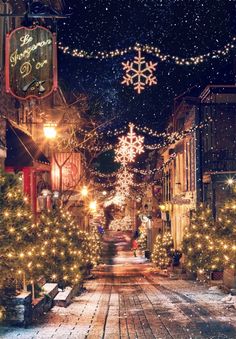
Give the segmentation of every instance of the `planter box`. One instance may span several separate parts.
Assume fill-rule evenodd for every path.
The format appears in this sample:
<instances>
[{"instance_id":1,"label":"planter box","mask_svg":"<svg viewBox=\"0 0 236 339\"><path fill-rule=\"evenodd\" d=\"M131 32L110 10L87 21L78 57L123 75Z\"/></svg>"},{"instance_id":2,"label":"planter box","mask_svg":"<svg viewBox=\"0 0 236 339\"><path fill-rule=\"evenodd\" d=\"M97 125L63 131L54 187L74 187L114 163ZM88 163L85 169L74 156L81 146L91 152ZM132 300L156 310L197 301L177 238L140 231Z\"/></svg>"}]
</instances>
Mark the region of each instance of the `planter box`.
<instances>
[{"instance_id":1,"label":"planter box","mask_svg":"<svg viewBox=\"0 0 236 339\"><path fill-rule=\"evenodd\" d=\"M221 280L222 282L223 278L223 271L213 271L211 274L211 278L213 281L217 281Z\"/></svg>"},{"instance_id":2,"label":"planter box","mask_svg":"<svg viewBox=\"0 0 236 339\"><path fill-rule=\"evenodd\" d=\"M82 286L82 284L79 284L72 287L68 287L63 291L59 292L56 296L53 301L53 305L55 306L66 307L72 302L72 298L77 295L78 295L80 290Z\"/></svg>"},{"instance_id":3,"label":"planter box","mask_svg":"<svg viewBox=\"0 0 236 339\"><path fill-rule=\"evenodd\" d=\"M210 276L209 274L205 272L201 273L198 271L197 274L197 280L201 282L206 282L210 280Z\"/></svg>"},{"instance_id":4,"label":"planter box","mask_svg":"<svg viewBox=\"0 0 236 339\"><path fill-rule=\"evenodd\" d=\"M26 326L32 323L32 297L31 292L23 292L16 296L12 297L9 301L7 305L7 309L8 309L6 321L11 324L14 325L22 325Z\"/></svg>"},{"instance_id":5,"label":"planter box","mask_svg":"<svg viewBox=\"0 0 236 339\"><path fill-rule=\"evenodd\" d=\"M53 300L58 293L58 285L55 283L47 283L41 288L43 289L43 293L44 295L40 298L35 299L33 302L33 319L35 320L41 317L44 313L49 311L53 306Z\"/></svg>"},{"instance_id":6,"label":"planter box","mask_svg":"<svg viewBox=\"0 0 236 339\"><path fill-rule=\"evenodd\" d=\"M190 280L195 281L197 278L197 274L195 272L191 272L187 270L186 271L184 275L183 274L183 279L186 280Z\"/></svg>"},{"instance_id":7,"label":"planter box","mask_svg":"<svg viewBox=\"0 0 236 339\"><path fill-rule=\"evenodd\" d=\"M232 289L236 289L236 270L234 269L233 269L227 268L229 269L225 269L223 273L223 282L226 287Z\"/></svg>"}]
</instances>

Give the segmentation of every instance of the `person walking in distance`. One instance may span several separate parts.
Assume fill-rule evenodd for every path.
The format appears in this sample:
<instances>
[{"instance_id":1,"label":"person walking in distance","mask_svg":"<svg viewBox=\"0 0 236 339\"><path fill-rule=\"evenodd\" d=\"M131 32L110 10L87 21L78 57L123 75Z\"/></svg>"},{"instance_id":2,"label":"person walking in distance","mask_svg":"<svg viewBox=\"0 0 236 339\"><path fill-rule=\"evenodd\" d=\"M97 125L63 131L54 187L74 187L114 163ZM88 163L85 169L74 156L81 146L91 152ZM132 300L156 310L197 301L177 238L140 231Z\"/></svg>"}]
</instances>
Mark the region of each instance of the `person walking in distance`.
<instances>
[{"instance_id":1,"label":"person walking in distance","mask_svg":"<svg viewBox=\"0 0 236 339\"><path fill-rule=\"evenodd\" d=\"M138 257L137 256L138 243L136 239L133 239L132 242L132 248L134 256L134 257Z\"/></svg>"}]
</instances>

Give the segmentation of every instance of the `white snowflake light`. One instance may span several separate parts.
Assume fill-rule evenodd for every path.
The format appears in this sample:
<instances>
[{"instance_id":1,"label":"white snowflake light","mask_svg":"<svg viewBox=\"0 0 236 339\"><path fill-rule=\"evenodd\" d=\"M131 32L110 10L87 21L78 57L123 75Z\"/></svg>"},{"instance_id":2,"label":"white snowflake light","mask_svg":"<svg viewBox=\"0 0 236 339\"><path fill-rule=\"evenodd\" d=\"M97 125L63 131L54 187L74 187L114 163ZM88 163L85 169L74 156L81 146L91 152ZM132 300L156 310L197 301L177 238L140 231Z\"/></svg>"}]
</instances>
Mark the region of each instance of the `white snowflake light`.
<instances>
[{"instance_id":1,"label":"white snowflake light","mask_svg":"<svg viewBox=\"0 0 236 339\"><path fill-rule=\"evenodd\" d=\"M153 73L156 69L157 63L147 62L146 62L144 57L141 56L141 51L139 48L138 52L138 56L135 56L134 61L130 62L131 61L123 62L123 64L122 62L123 68L126 72L125 76L123 76L123 79L122 84L126 84L127 86L132 85L139 95L143 89L144 90L146 85L152 86L151 85L157 84L157 80L156 76L153 75Z\"/></svg>"},{"instance_id":2,"label":"white snowflake light","mask_svg":"<svg viewBox=\"0 0 236 339\"><path fill-rule=\"evenodd\" d=\"M132 185L133 181L133 175L134 177L133 173L128 172L128 171L125 167L124 170L117 174L118 182L119 185L123 185L127 186Z\"/></svg>"},{"instance_id":3,"label":"white snowflake light","mask_svg":"<svg viewBox=\"0 0 236 339\"><path fill-rule=\"evenodd\" d=\"M120 163L124 166L125 166L130 162L134 162L135 158L137 154L141 154L144 152L144 148L143 144L144 140L144 137L139 136L138 137L134 131L134 126L133 124L129 124L130 129L127 135L128 136L123 136L119 138L119 142L118 147L116 151L115 161Z\"/></svg>"},{"instance_id":4,"label":"white snowflake light","mask_svg":"<svg viewBox=\"0 0 236 339\"><path fill-rule=\"evenodd\" d=\"M115 151L115 161L119 163L124 167L130 162L133 162L135 159L135 155L134 153L130 154L128 151L127 147L124 147L119 145L117 149Z\"/></svg>"}]
</instances>

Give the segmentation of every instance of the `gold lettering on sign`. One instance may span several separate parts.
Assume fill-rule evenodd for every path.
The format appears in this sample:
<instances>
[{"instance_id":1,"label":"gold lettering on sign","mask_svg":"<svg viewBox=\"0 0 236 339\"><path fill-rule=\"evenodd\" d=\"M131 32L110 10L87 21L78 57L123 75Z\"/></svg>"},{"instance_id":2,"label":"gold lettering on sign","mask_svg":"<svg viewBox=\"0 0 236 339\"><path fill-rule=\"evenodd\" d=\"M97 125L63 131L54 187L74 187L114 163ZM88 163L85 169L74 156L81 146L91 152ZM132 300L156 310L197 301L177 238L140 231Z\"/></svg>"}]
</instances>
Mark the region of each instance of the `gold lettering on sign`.
<instances>
[{"instance_id":1,"label":"gold lettering on sign","mask_svg":"<svg viewBox=\"0 0 236 339\"><path fill-rule=\"evenodd\" d=\"M25 64L24 62L20 68L20 73L22 74L22 78L23 78L30 74L32 70L32 66L30 62L25 62Z\"/></svg>"},{"instance_id":2,"label":"gold lettering on sign","mask_svg":"<svg viewBox=\"0 0 236 339\"><path fill-rule=\"evenodd\" d=\"M10 56L11 67L15 67L17 65L18 61L22 60L23 58L28 59L31 57L31 53L39 48L41 48L52 44L52 40L50 39L46 40L44 40L32 45L24 50L20 53L18 55L18 49L15 50Z\"/></svg>"},{"instance_id":3,"label":"gold lettering on sign","mask_svg":"<svg viewBox=\"0 0 236 339\"><path fill-rule=\"evenodd\" d=\"M21 39L19 40L23 43L19 46L21 47L31 42L32 42L33 38L29 36L31 35L27 34L25 35L19 38Z\"/></svg>"},{"instance_id":4,"label":"gold lettering on sign","mask_svg":"<svg viewBox=\"0 0 236 339\"><path fill-rule=\"evenodd\" d=\"M37 70L44 67L45 64L47 64L47 59L41 62L37 62L36 66L35 66Z\"/></svg>"}]
</instances>

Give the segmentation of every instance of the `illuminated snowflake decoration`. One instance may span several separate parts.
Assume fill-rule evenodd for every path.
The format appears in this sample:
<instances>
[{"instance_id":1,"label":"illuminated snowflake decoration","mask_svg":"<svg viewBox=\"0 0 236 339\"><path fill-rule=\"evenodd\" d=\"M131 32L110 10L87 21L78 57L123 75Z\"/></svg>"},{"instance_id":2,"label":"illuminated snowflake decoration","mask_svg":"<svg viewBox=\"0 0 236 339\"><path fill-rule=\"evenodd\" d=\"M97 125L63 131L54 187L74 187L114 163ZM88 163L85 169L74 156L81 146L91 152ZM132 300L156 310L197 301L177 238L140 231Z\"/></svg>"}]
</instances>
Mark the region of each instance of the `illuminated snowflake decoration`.
<instances>
[{"instance_id":1,"label":"illuminated snowflake decoration","mask_svg":"<svg viewBox=\"0 0 236 339\"><path fill-rule=\"evenodd\" d=\"M121 185L125 186L129 186L133 184L133 177L134 177L133 173L130 173L125 167L124 170L117 174L118 183L121 187Z\"/></svg>"},{"instance_id":2,"label":"illuminated snowflake decoration","mask_svg":"<svg viewBox=\"0 0 236 339\"><path fill-rule=\"evenodd\" d=\"M144 57L141 56L141 50L138 50L138 56L135 56L134 61L130 62L131 61L123 62L123 64L122 62L123 68L126 72L125 76L123 76L123 79L122 84L126 84L127 86L132 85L139 95L143 89L144 90L146 85L153 86L151 85L157 84L157 80L156 76L153 75L153 73L156 69L157 63L147 62L146 62Z\"/></svg>"},{"instance_id":3,"label":"illuminated snowflake decoration","mask_svg":"<svg viewBox=\"0 0 236 339\"><path fill-rule=\"evenodd\" d=\"M107 207L113 204L115 205L122 206L125 202L125 196L122 195L117 192L116 193L112 198L111 198L104 203L104 207Z\"/></svg>"},{"instance_id":4,"label":"illuminated snowflake decoration","mask_svg":"<svg viewBox=\"0 0 236 339\"><path fill-rule=\"evenodd\" d=\"M130 129L127 135L128 136L123 136L119 138L119 142L118 147L116 151L115 160L116 162L120 162L123 166L125 166L129 163L134 161L137 154L142 154L144 151L144 147L143 145L144 141L144 137L139 136L138 137L134 131L134 126L133 124L129 124Z\"/></svg>"},{"instance_id":5,"label":"illuminated snowflake decoration","mask_svg":"<svg viewBox=\"0 0 236 339\"><path fill-rule=\"evenodd\" d=\"M131 157L126 147L118 146L118 147L115 151L115 161L119 163L121 163L121 165L125 167L129 162L133 162L135 159L135 157L131 158Z\"/></svg>"},{"instance_id":6,"label":"illuminated snowflake decoration","mask_svg":"<svg viewBox=\"0 0 236 339\"><path fill-rule=\"evenodd\" d=\"M123 198L124 199L128 197L129 195L129 193L130 189L128 185L118 183L118 185L116 187L116 191L117 195Z\"/></svg>"}]
</instances>

